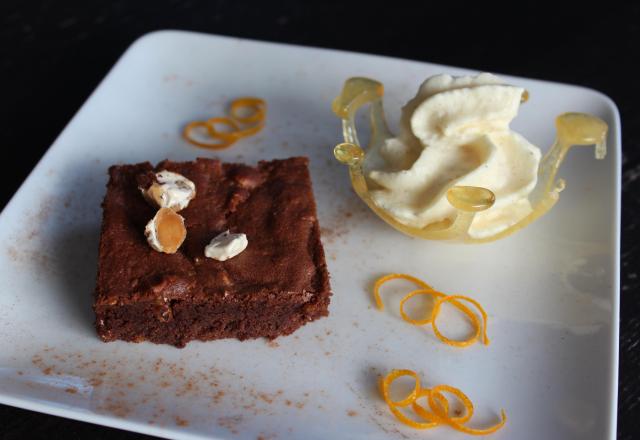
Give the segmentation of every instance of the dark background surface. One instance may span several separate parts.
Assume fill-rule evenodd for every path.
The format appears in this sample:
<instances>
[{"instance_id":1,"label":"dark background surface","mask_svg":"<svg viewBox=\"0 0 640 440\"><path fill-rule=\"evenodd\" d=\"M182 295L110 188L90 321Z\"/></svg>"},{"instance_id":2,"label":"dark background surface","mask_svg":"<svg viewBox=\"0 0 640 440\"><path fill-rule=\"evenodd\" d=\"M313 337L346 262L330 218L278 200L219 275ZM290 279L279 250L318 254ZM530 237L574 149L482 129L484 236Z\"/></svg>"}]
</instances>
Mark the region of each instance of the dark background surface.
<instances>
[{"instance_id":1,"label":"dark background surface","mask_svg":"<svg viewBox=\"0 0 640 440\"><path fill-rule=\"evenodd\" d=\"M436 6L431 2L411 3L387 2L383 8L370 3L297 2L183 1L7 1L0 2L0 83L2 90L0 145L4 154L4 184L0 186L0 207L4 206L42 155L121 54L138 37L150 31L171 28L379 54L466 67L474 69L584 85L607 93L620 108L623 126L623 187L620 365L618 439L640 439L640 356L637 346L640 341L640 288L636 270L639 261L637 212L640 205L640 152L636 147L639 140L640 106L640 82L636 65L640 60L640 4L603 2L596 8L566 6L513 2L502 7L482 1L483 7L451 2L445 6ZM117 439L142 438L139 435L0 405L0 437L6 439L66 437L70 438Z\"/></svg>"}]
</instances>

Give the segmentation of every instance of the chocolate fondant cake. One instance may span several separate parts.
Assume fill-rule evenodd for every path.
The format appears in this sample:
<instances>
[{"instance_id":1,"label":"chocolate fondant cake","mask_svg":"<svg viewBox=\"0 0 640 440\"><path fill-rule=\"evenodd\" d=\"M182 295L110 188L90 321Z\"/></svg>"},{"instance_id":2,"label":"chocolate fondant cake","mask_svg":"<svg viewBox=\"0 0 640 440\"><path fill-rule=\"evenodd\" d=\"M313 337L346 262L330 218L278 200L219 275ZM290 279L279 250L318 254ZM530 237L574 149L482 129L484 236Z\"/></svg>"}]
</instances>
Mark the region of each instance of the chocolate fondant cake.
<instances>
[{"instance_id":1,"label":"chocolate fondant cake","mask_svg":"<svg viewBox=\"0 0 640 440\"><path fill-rule=\"evenodd\" d=\"M99 264L94 306L97 332L103 340L149 341L182 347L190 340L209 340L228 337L242 339L261 337L272 338L291 333L305 323L328 315L330 288L306 157L261 162L255 167L238 164L224 164L217 160L205 159L182 163L163 161L154 168L150 163L113 166L109 169L110 178L103 204L103 220L99 252ZM165 254L152 249L145 239L145 226L158 210L144 199L139 188L155 172L164 170L179 173L195 183L196 196L181 212L187 232L186 239L175 254ZM211 239L226 230L246 234L248 246L242 253L224 262L205 257L204 249Z\"/></svg>"}]
</instances>

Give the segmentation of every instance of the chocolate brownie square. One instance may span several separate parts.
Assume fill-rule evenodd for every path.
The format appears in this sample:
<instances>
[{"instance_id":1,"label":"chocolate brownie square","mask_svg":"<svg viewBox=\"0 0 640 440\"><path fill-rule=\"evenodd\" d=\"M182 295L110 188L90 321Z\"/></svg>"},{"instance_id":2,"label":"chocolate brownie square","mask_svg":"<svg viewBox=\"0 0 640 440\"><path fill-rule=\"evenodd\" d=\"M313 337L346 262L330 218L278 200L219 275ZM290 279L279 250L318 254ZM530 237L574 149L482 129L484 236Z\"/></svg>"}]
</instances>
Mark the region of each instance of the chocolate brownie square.
<instances>
[{"instance_id":1,"label":"chocolate brownie square","mask_svg":"<svg viewBox=\"0 0 640 440\"><path fill-rule=\"evenodd\" d=\"M103 220L99 251L99 262L94 307L98 335L104 340L147 341L170 344L181 347L190 340L210 340L222 338L274 338L291 333L306 323L327 315L331 293L306 157L297 157L284 160L262 161L255 167L200 158L193 162L162 161L155 168L149 163L112 166L103 207ZM196 196L181 213L188 235L176 254L166 254L153 250L144 237L145 226L158 210L142 197L139 185L150 173L164 170L180 173L196 184ZM241 253L225 262L205 257L204 249L211 239L226 230L246 234L249 246Z\"/></svg>"}]
</instances>

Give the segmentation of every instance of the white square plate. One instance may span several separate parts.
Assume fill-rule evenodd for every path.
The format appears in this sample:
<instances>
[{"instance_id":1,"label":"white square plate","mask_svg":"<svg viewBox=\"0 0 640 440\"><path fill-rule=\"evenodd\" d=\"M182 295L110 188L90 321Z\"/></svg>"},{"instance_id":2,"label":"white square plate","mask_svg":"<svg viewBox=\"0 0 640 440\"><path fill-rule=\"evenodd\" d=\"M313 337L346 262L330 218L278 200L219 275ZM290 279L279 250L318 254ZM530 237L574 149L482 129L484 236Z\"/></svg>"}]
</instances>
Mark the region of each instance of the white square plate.
<instances>
[{"instance_id":1,"label":"white square plate","mask_svg":"<svg viewBox=\"0 0 640 440\"><path fill-rule=\"evenodd\" d=\"M615 438L619 296L620 120L614 104L599 92L574 86L510 77L504 79L529 90L531 96L513 127L545 150L554 138L554 115L571 110L594 113L610 125L609 152L605 161L596 161L590 148L574 149L560 174L568 183L557 206L541 220L505 240L483 245L455 245L409 239L384 224L359 201L350 188L346 169L332 158L332 148L340 139L340 125L329 106L348 76L370 76L386 84L385 104L390 122L398 119L400 106L412 96L423 79L437 73L467 74L467 70L390 58L166 30L144 36L130 47L45 155L0 216L0 402L57 415L162 436L189 438L391 438L465 438L446 427L418 433L395 422L376 391L376 376L393 368L416 369L428 385L447 383L464 389L478 406L478 424L491 423L500 408L506 408L508 423L495 439L596 439ZM190 147L180 137L181 128L189 121L224 114L228 102L238 96L260 96L269 103L268 123L260 134L216 155L226 161L246 161L308 155L334 294L328 318L309 324L290 336L276 340L193 342L183 349L150 344L102 343L95 335L91 305L107 166L114 164L214 156L211 152ZM479 300L489 312L491 345L457 349L440 344L429 331L407 325L398 318L397 296L387 295L387 312L375 310L370 291L372 279L390 271L417 274L443 291L468 294Z\"/></svg>"}]
</instances>

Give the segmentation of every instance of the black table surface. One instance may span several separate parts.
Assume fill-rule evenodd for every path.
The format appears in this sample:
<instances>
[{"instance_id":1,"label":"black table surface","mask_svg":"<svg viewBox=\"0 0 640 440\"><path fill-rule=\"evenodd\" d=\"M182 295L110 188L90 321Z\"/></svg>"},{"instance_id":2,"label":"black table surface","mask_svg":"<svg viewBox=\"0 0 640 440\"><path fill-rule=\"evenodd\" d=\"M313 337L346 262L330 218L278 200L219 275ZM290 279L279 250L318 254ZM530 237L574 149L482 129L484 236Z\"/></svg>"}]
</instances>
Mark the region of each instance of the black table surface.
<instances>
[{"instance_id":1,"label":"black table surface","mask_svg":"<svg viewBox=\"0 0 640 440\"><path fill-rule=\"evenodd\" d=\"M602 91L613 99L621 112L623 126L622 189L623 193L619 399L618 404L618 439L640 438L640 325L639 280L636 270L640 258L637 214L640 202L640 149L635 149L640 121L638 65L640 58L640 4L604 2L597 9L586 5L560 7L561 1L553 4L514 2L501 6L491 2L468 3L454 2L387 3L377 7L374 2L280 1L105 1L0 1L0 81L2 92L0 144L4 153L0 205L4 206L49 146L128 45L142 34L159 29L181 29L281 42L365 52L582 85ZM66 438L125 439L145 436L0 405L0 432L2 439L49 438L64 434Z\"/></svg>"}]
</instances>

